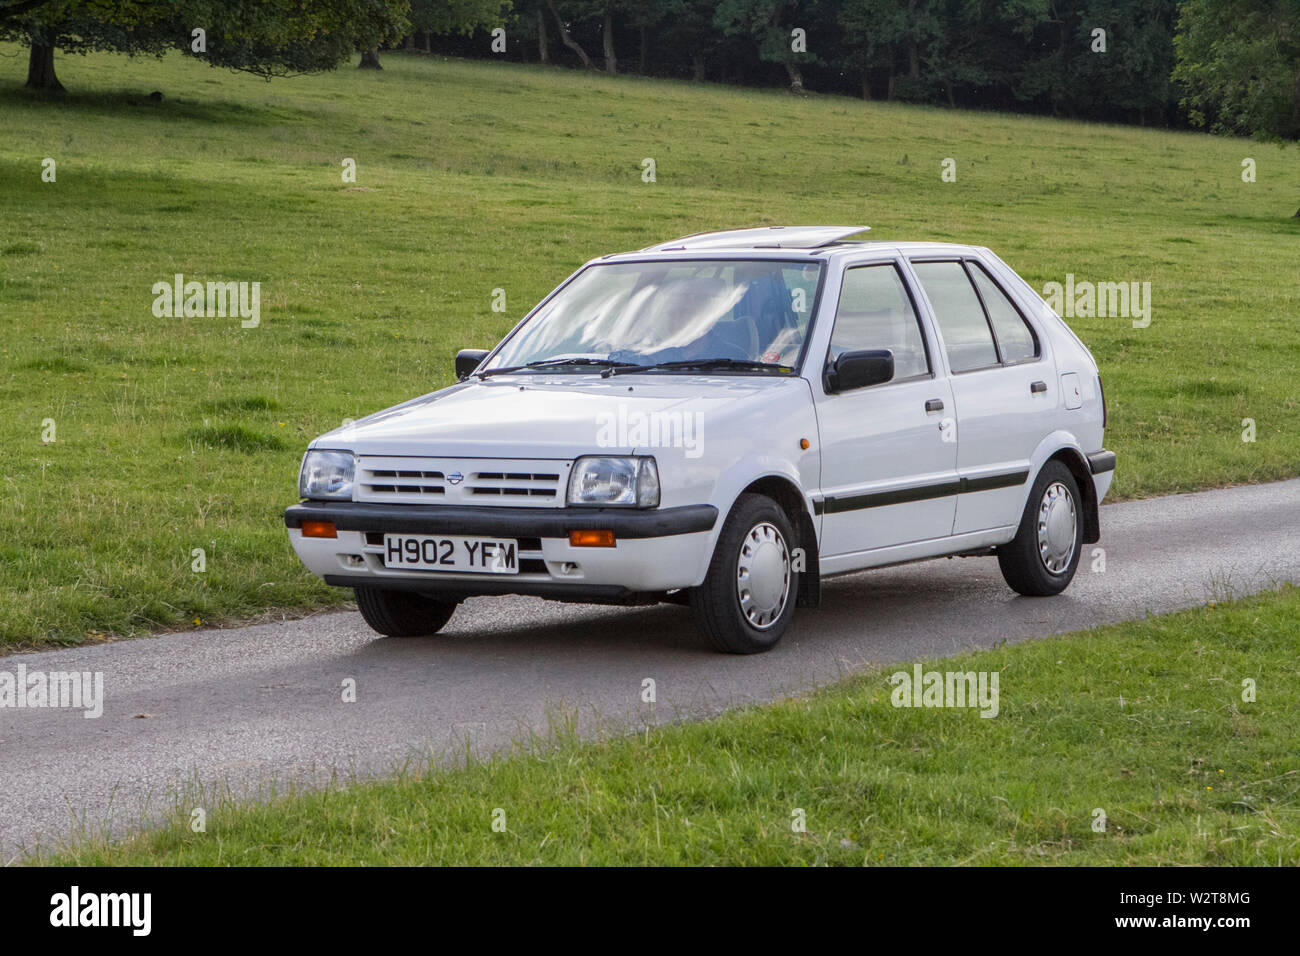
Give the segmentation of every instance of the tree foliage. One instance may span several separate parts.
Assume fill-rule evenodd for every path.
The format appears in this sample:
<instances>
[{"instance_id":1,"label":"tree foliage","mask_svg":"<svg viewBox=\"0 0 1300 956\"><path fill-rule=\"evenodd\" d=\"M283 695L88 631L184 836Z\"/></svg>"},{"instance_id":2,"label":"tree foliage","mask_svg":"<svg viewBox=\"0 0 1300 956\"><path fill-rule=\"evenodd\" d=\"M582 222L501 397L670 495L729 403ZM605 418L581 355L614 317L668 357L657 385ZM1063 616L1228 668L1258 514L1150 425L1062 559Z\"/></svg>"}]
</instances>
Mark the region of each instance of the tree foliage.
<instances>
[{"instance_id":1,"label":"tree foliage","mask_svg":"<svg viewBox=\"0 0 1300 956\"><path fill-rule=\"evenodd\" d=\"M75 53L103 49L130 54L159 54L173 48L200 57L212 65L270 77L307 73L334 68L358 48L367 49L400 37L408 28L408 0L50 0L21 10L0 0L0 38L19 40L32 48L32 64L41 56L48 61L54 49ZM195 29L203 31L201 51L196 49Z\"/></svg>"},{"instance_id":2,"label":"tree foliage","mask_svg":"<svg viewBox=\"0 0 1300 956\"><path fill-rule=\"evenodd\" d=\"M1300 0L1187 0L1181 6L1175 43L1178 60L1173 77L1184 86L1183 103L1193 124L1224 132L1253 133L1292 140L1300 139Z\"/></svg>"}]
</instances>

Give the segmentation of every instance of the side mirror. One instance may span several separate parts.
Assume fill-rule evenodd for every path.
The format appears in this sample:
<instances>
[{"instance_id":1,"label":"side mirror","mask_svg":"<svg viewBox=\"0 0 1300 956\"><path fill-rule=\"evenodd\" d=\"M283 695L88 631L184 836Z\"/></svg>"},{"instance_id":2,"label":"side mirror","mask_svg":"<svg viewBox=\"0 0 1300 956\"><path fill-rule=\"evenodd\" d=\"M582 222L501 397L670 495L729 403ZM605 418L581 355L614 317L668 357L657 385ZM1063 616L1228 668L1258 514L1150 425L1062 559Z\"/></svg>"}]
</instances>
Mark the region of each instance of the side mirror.
<instances>
[{"instance_id":1,"label":"side mirror","mask_svg":"<svg viewBox=\"0 0 1300 956\"><path fill-rule=\"evenodd\" d=\"M842 353L825 371L824 383L828 392L837 393L889 382L894 376L894 361L892 351L887 349L849 351Z\"/></svg>"},{"instance_id":2,"label":"side mirror","mask_svg":"<svg viewBox=\"0 0 1300 956\"><path fill-rule=\"evenodd\" d=\"M455 369L458 382L466 380L488 354L490 350L480 349L460 349L455 358Z\"/></svg>"}]
</instances>

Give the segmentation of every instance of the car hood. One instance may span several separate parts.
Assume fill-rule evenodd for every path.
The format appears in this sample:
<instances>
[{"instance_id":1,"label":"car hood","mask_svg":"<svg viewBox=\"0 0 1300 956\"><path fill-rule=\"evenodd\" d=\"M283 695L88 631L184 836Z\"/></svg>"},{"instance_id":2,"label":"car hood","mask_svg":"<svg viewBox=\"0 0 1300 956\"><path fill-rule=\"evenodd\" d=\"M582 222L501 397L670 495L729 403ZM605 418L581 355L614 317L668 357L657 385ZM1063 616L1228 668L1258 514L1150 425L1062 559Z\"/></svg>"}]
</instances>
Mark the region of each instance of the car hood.
<instances>
[{"instance_id":1,"label":"car hood","mask_svg":"<svg viewBox=\"0 0 1300 956\"><path fill-rule=\"evenodd\" d=\"M662 423L690 414L691 422L720 436L740 417L750 427L764 420L763 406L809 400L808 384L798 377L716 375L694 376L621 375L603 379L593 373L565 373L557 375L508 376L460 383L385 410L328 433L312 442L312 447L346 449L361 455L403 455L440 457L567 458L596 453L626 454L638 451L638 424L653 415Z\"/></svg>"}]
</instances>

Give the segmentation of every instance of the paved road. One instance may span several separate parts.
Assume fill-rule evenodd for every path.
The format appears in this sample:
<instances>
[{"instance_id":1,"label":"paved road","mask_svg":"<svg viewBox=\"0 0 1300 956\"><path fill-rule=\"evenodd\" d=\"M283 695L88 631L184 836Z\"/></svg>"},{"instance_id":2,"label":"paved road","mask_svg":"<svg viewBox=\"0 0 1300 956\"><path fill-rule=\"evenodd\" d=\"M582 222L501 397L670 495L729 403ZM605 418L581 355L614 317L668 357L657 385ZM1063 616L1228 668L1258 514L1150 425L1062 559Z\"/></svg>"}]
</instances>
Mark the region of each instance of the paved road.
<instances>
[{"instance_id":1,"label":"paved road","mask_svg":"<svg viewBox=\"0 0 1300 956\"><path fill-rule=\"evenodd\" d=\"M191 807L193 787L225 787L239 794L265 793L286 783L370 775L465 744L488 753L564 712L575 713L585 733L695 716L802 691L872 665L963 651L1167 611L1300 579L1300 480L1104 506L1102 519L1105 571L1093 571L1088 553L1070 590L1054 599L1025 599L1006 588L992 558L940 560L838 578L826 583L822 609L801 610L794 629L773 653L743 658L714 654L698 644L686 607L623 609L553 604L530 598L475 599L462 606L442 636L412 640L376 639L355 613L335 612L293 622L182 633L113 644L0 658L0 671L103 671L104 715L94 721L68 710L0 710L0 862L86 829L118 835L178 800ZM643 678L656 680L658 703L652 708L639 699ZM342 683L355 678L357 702L342 702Z\"/></svg>"}]
</instances>

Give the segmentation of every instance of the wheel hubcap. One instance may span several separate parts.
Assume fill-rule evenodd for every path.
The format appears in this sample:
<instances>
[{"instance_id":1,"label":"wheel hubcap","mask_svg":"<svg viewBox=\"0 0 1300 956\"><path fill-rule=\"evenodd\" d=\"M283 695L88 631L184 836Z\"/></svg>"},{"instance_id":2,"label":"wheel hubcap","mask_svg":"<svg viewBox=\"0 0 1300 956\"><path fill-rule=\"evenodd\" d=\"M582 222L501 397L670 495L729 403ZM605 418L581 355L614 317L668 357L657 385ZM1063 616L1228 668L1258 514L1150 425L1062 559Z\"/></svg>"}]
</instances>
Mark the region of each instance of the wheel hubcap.
<instances>
[{"instance_id":1,"label":"wheel hubcap","mask_svg":"<svg viewBox=\"0 0 1300 956\"><path fill-rule=\"evenodd\" d=\"M1074 555L1076 544L1077 518L1075 505L1072 495L1062 482L1053 482L1045 491L1039 505L1037 520L1037 539L1039 554L1045 568L1053 574L1061 574L1069 567Z\"/></svg>"},{"instance_id":2,"label":"wheel hubcap","mask_svg":"<svg viewBox=\"0 0 1300 956\"><path fill-rule=\"evenodd\" d=\"M737 562L737 591L741 609L750 625L759 630L770 628L780 617L788 600L790 580L790 561L786 543L780 531L772 524L764 522L752 528L742 541Z\"/></svg>"}]
</instances>

